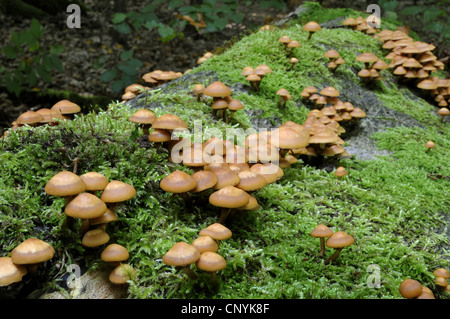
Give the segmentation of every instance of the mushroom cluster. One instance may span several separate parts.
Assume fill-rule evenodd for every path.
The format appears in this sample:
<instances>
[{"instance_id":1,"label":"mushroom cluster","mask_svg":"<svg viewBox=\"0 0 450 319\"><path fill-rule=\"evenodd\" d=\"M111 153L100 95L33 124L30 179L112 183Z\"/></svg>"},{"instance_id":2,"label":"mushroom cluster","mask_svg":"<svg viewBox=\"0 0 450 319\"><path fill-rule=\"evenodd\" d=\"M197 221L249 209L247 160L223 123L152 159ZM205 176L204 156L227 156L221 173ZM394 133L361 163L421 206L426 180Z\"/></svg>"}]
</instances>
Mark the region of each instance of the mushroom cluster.
<instances>
[{"instance_id":1,"label":"mushroom cluster","mask_svg":"<svg viewBox=\"0 0 450 319\"><path fill-rule=\"evenodd\" d=\"M442 108L448 106L450 98L450 79L445 79L434 76L430 76L433 72L444 69L444 63L438 60L432 51L436 48L434 45L424 42L415 40L402 30L382 30L375 36L382 44L382 48L389 51L385 58L390 61L389 66L395 75L414 85L418 88L424 91L433 98L437 105Z\"/></svg>"},{"instance_id":2,"label":"mushroom cluster","mask_svg":"<svg viewBox=\"0 0 450 319\"><path fill-rule=\"evenodd\" d=\"M96 172L88 172L80 176L74 173L67 171L61 171L55 175L46 183L45 188L46 194L53 196L61 197L65 199L65 207L66 225L72 227L76 219L81 220L81 228L80 232L82 236L81 242L83 246L92 248L102 246L110 241L110 237L106 230L107 224L118 220L117 209L120 204L132 198L136 195L136 191L132 185L116 180L109 181L103 174ZM115 269L112 282L119 283L117 276L124 270L120 268ZM112 262L112 261L123 261L129 258L113 260L110 253L105 261ZM114 245L106 251L112 250L117 251L118 246Z\"/></svg>"},{"instance_id":3,"label":"mushroom cluster","mask_svg":"<svg viewBox=\"0 0 450 319\"><path fill-rule=\"evenodd\" d=\"M203 229L199 232L199 236L189 244L183 241L175 243L163 256L163 262L167 265L175 267L175 270L182 270L191 279L197 279L198 277L193 268L191 268L194 263L196 268L204 271L210 274L212 283L214 289L218 289L218 283L217 272L226 268L227 264L225 258L218 253L219 249L219 242L231 238L232 234L231 230L219 223L214 223Z\"/></svg>"},{"instance_id":4,"label":"mushroom cluster","mask_svg":"<svg viewBox=\"0 0 450 319\"><path fill-rule=\"evenodd\" d=\"M374 80L381 80L382 78L380 71L388 69L389 65L381 59L380 59L374 54L370 52L364 52L356 57L356 61L363 62L366 68L359 70L358 75L363 81Z\"/></svg>"},{"instance_id":5,"label":"mushroom cluster","mask_svg":"<svg viewBox=\"0 0 450 319\"><path fill-rule=\"evenodd\" d=\"M51 126L58 125L60 121L70 120L73 116L81 111L81 107L77 104L65 99L56 103L50 108L42 108L35 111L31 110L26 111L19 115L16 120L12 122L10 130L14 131L18 128L26 125L31 127L36 126L50 125ZM3 135L2 138L9 134L9 130L6 130Z\"/></svg>"},{"instance_id":6,"label":"mushroom cluster","mask_svg":"<svg viewBox=\"0 0 450 319\"><path fill-rule=\"evenodd\" d=\"M269 74L273 72L272 71L270 67L269 67L265 64L261 64L254 68L250 66L245 66L242 70L241 75L245 77L246 81L250 83L252 87L255 91L259 91L262 80Z\"/></svg>"},{"instance_id":7,"label":"mushroom cluster","mask_svg":"<svg viewBox=\"0 0 450 319\"><path fill-rule=\"evenodd\" d=\"M380 30L376 27L380 24L378 23L373 23L372 26L368 26L367 20L360 16L356 18L354 18L350 17L343 20L342 25L351 29L362 32L369 35L373 35L377 34ZM374 22L380 22L378 21L371 21Z\"/></svg>"},{"instance_id":8,"label":"mushroom cluster","mask_svg":"<svg viewBox=\"0 0 450 319\"><path fill-rule=\"evenodd\" d=\"M335 72L339 66L345 64L346 62L335 49L331 49L324 53L324 57L328 59L329 59L328 68L330 70L333 72Z\"/></svg>"}]
</instances>

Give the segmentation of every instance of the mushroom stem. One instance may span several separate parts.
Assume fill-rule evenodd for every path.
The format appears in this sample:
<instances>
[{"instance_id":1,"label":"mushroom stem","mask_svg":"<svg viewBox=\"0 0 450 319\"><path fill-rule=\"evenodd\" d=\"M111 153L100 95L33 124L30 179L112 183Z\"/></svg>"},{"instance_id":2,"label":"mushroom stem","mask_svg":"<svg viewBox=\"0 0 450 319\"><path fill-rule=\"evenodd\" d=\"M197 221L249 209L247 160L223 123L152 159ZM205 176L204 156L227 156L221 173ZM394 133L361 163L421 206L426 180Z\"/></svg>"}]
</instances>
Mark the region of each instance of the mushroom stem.
<instances>
[{"instance_id":1,"label":"mushroom stem","mask_svg":"<svg viewBox=\"0 0 450 319\"><path fill-rule=\"evenodd\" d=\"M321 237L323 238L320 238L320 244L321 248L319 252L319 255L322 256L324 255L325 251L325 238Z\"/></svg>"},{"instance_id":2,"label":"mushroom stem","mask_svg":"<svg viewBox=\"0 0 450 319\"><path fill-rule=\"evenodd\" d=\"M211 276L212 284L214 289L217 290L219 285L218 286L218 282L217 273L215 272L210 272Z\"/></svg>"},{"instance_id":3,"label":"mushroom stem","mask_svg":"<svg viewBox=\"0 0 450 319\"><path fill-rule=\"evenodd\" d=\"M219 223L223 225L226 220L230 214L232 209L230 208L222 208L220 217L219 218L218 223Z\"/></svg>"},{"instance_id":4,"label":"mushroom stem","mask_svg":"<svg viewBox=\"0 0 450 319\"><path fill-rule=\"evenodd\" d=\"M336 249L333 255L326 260L325 263L325 264L329 264L330 262L334 260L339 256L341 251L342 251L342 248L336 248Z\"/></svg>"},{"instance_id":5,"label":"mushroom stem","mask_svg":"<svg viewBox=\"0 0 450 319\"><path fill-rule=\"evenodd\" d=\"M228 124L231 120L232 117L235 112L236 111L230 111L230 113L226 121L226 124Z\"/></svg>"},{"instance_id":6,"label":"mushroom stem","mask_svg":"<svg viewBox=\"0 0 450 319\"><path fill-rule=\"evenodd\" d=\"M176 267L177 269L181 269L190 279L197 279L197 277L198 277L190 266L191 265L187 265L187 266L180 267Z\"/></svg>"}]
</instances>

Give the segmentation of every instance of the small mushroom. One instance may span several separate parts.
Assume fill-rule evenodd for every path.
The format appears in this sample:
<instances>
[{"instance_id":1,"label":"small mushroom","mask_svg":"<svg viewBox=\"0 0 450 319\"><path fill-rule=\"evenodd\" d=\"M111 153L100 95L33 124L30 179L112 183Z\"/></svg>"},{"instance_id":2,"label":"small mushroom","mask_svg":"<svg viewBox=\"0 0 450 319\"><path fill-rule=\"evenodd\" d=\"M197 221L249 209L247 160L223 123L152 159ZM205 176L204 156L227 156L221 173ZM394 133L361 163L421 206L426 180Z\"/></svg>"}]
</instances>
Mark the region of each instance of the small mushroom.
<instances>
[{"instance_id":1,"label":"small mushroom","mask_svg":"<svg viewBox=\"0 0 450 319\"><path fill-rule=\"evenodd\" d=\"M218 190L210 195L209 199L209 203L217 207L221 207L221 213L219 218L218 223L223 224L232 210L240 207L246 205L249 201L249 195L243 190L233 186L226 186Z\"/></svg>"},{"instance_id":2,"label":"small mushroom","mask_svg":"<svg viewBox=\"0 0 450 319\"><path fill-rule=\"evenodd\" d=\"M416 280L408 278L403 281L402 282L399 287L399 291L400 293L403 297L408 299L412 299L416 298L421 295L422 291L422 284Z\"/></svg>"},{"instance_id":3,"label":"small mushroom","mask_svg":"<svg viewBox=\"0 0 450 319\"><path fill-rule=\"evenodd\" d=\"M433 141L429 141L425 143L425 147L427 148L427 152L426 150L427 153L430 152L431 149L436 147L435 143Z\"/></svg>"},{"instance_id":4,"label":"small mushroom","mask_svg":"<svg viewBox=\"0 0 450 319\"><path fill-rule=\"evenodd\" d=\"M55 251L53 247L48 243L44 241L37 238L28 238L20 244L14 248L11 252L11 258L13 263L19 265L26 265L31 272L35 272L39 264L51 259L54 255Z\"/></svg>"},{"instance_id":5,"label":"small mushroom","mask_svg":"<svg viewBox=\"0 0 450 319\"><path fill-rule=\"evenodd\" d=\"M118 206L122 203L132 198L136 195L136 191L133 186L127 183L118 180L110 181L103 191L100 199L107 204L109 209L115 212Z\"/></svg>"},{"instance_id":6,"label":"small mushroom","mask_svg":"<svg viewBox=\"0 0 450 319\"><path fill-rule=\"evenodd\" d=\"M196 279L197 276L190 266L192 264L196 262L200 257L200 252L196 247L185 242L177 242L167 251L162 260L166 264L171 266L175 266L175 269L184 271L187 276L192 279Z\"/></svg>"},{"instance_id":7,"label":"small mushroom","mask_svg":"<svg viewBox=\"0 0 450 319\"><path fill-rule=\"evenodd\" d=\"M348 174L345 168L341 166L339 167L335 170L334 175L339 179L340 179L344 176Z\"/></svg>"},{"instance_id":8,"label":"small mushroom","mask_svg":"<svg viewBox=\"0 0 450 319\"><path fill-rule=\"evenodd\" d=\"M338 231L328 238L326 242L327 247L332 248L336 249L335 250L334 254L325 261L325 264L328 264L339 256L343 248L352 245L354 242L354 238L346 233L342 231Z\"/></svg>"},{"instance_id":9,"label":"small mushroom","mask_svg":"<svg viewBox=\"0 0 450 319\"><path fill-rule=\"evenodd\" d=\"M315 21L311 21L309 22L302 27L303 31L305 31L309 32L309 34L307 40L311 40L310 39L314 33L321 30L321 26L316 22Z\"/></svg>"},{"instance_id":10,"label":"small mushroom","mask_svg":"<svg viewBox=\"0 0 450 319\"><path fill-rule=\"evenodd\" d=\"M101 246L106 243L110 240L110 236L101 228L97 228L88 231L85 233L82 239L82 245L86 247L97 247Z\"/></svg>"},{"instance_id":11,"label":"small mushroom","mask_svg":"<svg viewBox=\"0 0 450 319\"><path fill-rule=\"evenodd\" d=\"M27 274L27 269L25 266L13 263L12 258L10 257L0 257L0 287L4 286L8 286L14 283L21 281L23 276Z\"/></svg>"},{"instance_id":12,"label":"small mushroom","mask_svg":"<svg viewBox=\"0 0 450 319\"><path fill-rule=\"evenodd\" d=\"M190 204L190 197L189 192L195 189L197 185L197 181L193 177L187 173L183 171L177 170L165 177L160 181L160 186L164 191L179 195L182 197L186 204Z\"/></svg>"},{"instance_id":13,"label":"small mushroom","mask_svg":"<svg viewBox=\"0 0 450 319\"><path fill-rule=\"evenodd\" d=\"M320 244L321 248L319 252L319 256L323 256L325 252L325 238L327 237L331 237L334 233L330 228L323 224L319 224L311 233L312 238L313 237L320 238Z\"/></svg>"},{"instance_id":14,"label":"small mushroom","mask_svg":"<svg viewBox=\"0 0 450 319\"><path fill-rule=\"evenodd\" d=\"M115 243L112 243L103 249L103 250L100 257L102 261L110 263L114 265L116 265L119 263L126 261L129 257L129 253L127 249L123 246Z\"/></svg>"},{"instance_id":15,"label":"small mushroom","mask_svg":"<svg viewBox=\"0 0 450 319\"><path fill-rule=\"evenodd\" d=\"M218 288L217 272L226 268L226 260L222 256L215 252L208 251L201 254L199 259L196 262L196 266L200 269L208 272L211 274L212 284L215 290Z\"/></svg>"},{"instance_id":16,"label":"small mushroom","mask_svg":"<svg viewBox=\"0 0 450 319\"><path fill-rule=\"evenodd\" d=\"M125 284L130 280L134 280L136 276L137 272L138 271L131 266L131 265L123 263L123 264L118 265L110 274L109 278L110 282L115 283L113 284L121 285Z\"/></svg>"}]
</instances>

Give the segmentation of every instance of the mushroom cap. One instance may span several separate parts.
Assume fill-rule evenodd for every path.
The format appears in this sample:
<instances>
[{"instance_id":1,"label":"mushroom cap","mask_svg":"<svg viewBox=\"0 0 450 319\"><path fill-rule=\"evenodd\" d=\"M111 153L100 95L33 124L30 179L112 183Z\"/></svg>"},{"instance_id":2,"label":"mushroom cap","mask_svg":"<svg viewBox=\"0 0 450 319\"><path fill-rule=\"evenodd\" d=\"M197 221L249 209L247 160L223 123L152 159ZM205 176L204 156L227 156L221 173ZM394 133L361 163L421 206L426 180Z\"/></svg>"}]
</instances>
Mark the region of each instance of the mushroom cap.
<instances>
[{"instance_id":1,"label":"mushroom cap","mask_svg":"<svg viewBox=\"0 0 450 319\"><path fill-rule=\"evenodd\" d=\"M23 276L27 274L27 270L24 266L13 263L11 257L0 257L0 287L9 285L13 283L21 281Z\"/></svg>"},{"instance_id":2,"label":"mushroom cap","mask_svg":"<svg viewBox=\"0 0 450 319\"><path fill-rule=\"evenodd\" d=\"M330 97L338 97L340 94L338 90L331 86L330 86L321 90L320 93L322 95Z\"/></svg>"},{"instance_id":3,"label":"mushroom cap","mask_svg":"<svg viewBox=\"0 0 450 319\"><path fill-rule=\"evenodd\" d=\"M245 191L249 192L258 190L262 188L267 184L266 179L262 176L256 173L249 170L245 170L238 173L240 180L236 187Z\"/></svg>"},{"instance_id":4,"label":"mushroom cap","mask_svg":"<svg viewBox=\"0 0 450 319\"><path fill-rule=\"evenodd\" d=\"M297 130L288 126L282 126L277 129L272 131L270 139L271 144L279 148L284 149L293 149L305 147L309 144L309 140L310 136L309 132L305 129L301 130L297 127Z\"/></svg>"},{"instance_id":5,"label":"mushroom cap","mask_svg":"<svg viewBox=\"0 0 450 319\"><path fill-rule=\"evenodd\" d=\"M123 246L115 243L113 243L104 248L101 254L101 260L105 261L106 262L121 262L127 260L129 257L129 253L127 249Z\"/></svg>"},{"instance_id":6,"label":"mushroom cap","mask_svg":"<svg viewBox=\"0 0 450 319\"><path fill-rule=\"evenodd\" d=\"M11 259L14 264L31 264L40 263L48 260L53 258L55 252L52 246L46 242L36 238L29 238L14 248L11 252Z\"/></svg>"},{"instance_id":7,"label":"mushroom cap","mask_svg":"<svg viewBox=\"0 0 450 319\"><path fill-rule=\"evenodd\" d=\"M55 112L47 108L42 108L38 110L35 112L39 114L44 118L39 122L42 123L49 123L54 122L54 119L57 119L61 117L61 114Z\"/></svg>"},{"instance_id":8,"label":"mushroom cap","mask_svg":"<svg viewBox=\"0 0 450 319\"><path fill-rule=\"evenodd\" d=\"M425 143L425 147L430 148L435 148L436 146L434 142L433 141L429 141Z\"/></svg>"},{"instance_id":9,"label":"mushroom cap","mask_svg":"<svg viewBox=\"0 0 450 319\"><path fill-rule=\"evenodd\" d=\"M421 68L422 66L422 64L420 62L413 58L408 58L402 65L403 67L408 68Z\"/></svg>"},{"instance_id":10,"label":"mushroom cap","mask_svg":"<svg viewBox=\"0 0 450 319\"><path fill-rule=\"evenodd\" d=\"M319 31L321 30L321 26L316 22L315 21L311 21L309 22L302 27L303 31L314 32Z\"/></svg>"},{"instance_id":11,"label":"mushroom cap","mask_svg":"<svg viewBox=\"0 0 450 319\"><path fill-rule=\"evenodd\" d=\"M312 238L313 237L320 238L331 237L334 233L330 228L323 224L319 224L311 233Z\"/></svg>"},{"instance_id":12,"label":"mushroom cap","mask_svg":"<svg viewBox=\"0 0 450 319\"><path fill-rule=\"evenodd\" d=\"M260 208L259 204L257 200L253 195L249 194L249 202L245 205L236 209L240 210L256 210Z\"/></svg>"},{"instance_id":13,"label":"mushroom cap","mask_svg":"<svg viewBox=\"0 0 450 319\"><path fill-rule=\"evenodd\" d=\"M418 297L422 292L422 284L416 280L407 278L409 279L406 279L400 284L399 289L400 294L405 298L410 299L412 299Z\"/></svg>"},{"instance_id":14,"label":"mushroom cap","mask_svg":"<svg viewBox=\"0 0 450 319\"><path fill-rule=\"evenodd\" d=\"M300 42L296 40L291 40L287 45L287 47L292 48L297 48L301 46Z\"/></svg>"},{"instance_id":15,"label":"mushroom cap","mask_svg":"<svg viewBox=\"0 0 450 319\"><path fill-rule=\"evenodd\" d=\"M336 169L334 174L336 175L334 176L341 177L347 175L347 172L344 167L341 166Z\"/></svg>"},{"instance_id":16,"label":"mushroom cap","mask_svg":"<svg viewBox=\"0 0 450 319\"><path fill-rule=\"evenodd\" d=\"M335 232L332 236L327 239L326 245L331 248L343 248L347 246L352 245L354 242L354 238L346 233L342 231Z\"/></svg>"},{"instance_id":17,"label":"mushroom cap","mask_svg":"<svg viewBox=\"0 0 450 319\"><path fill-rule=\"evenodd\" d=\"M229 105L227 101L223 98L218 98L212 103L211 108L215 110L224 109L228 108Z\"/></svg>"},{"instance_id":18,"label":"mushroom cap","mask_svg":"<svg viewBox=\"0 0 450 319\"><path fill-rule=\"evenodd\" d=\"M196 247L185 242L178 242L172 246L166 253L163 257L163 262L168 265L173 266L186 266L191 264L197 261L200 257L200 251Z\"/></svg>"},{"instance_id":19,"label":"mushroom cap","mask_svg":"<svg viewBox=\"0 0 450 319\"><path fill-rule=\"evenodd\" d=\"M229 169L228 163L227 165L228 166L213 170L217 178L217 182L213 187L213 189L218 190L228 186L234 186L238 184L239 182L239 177L237 173Z\"/></svg>"},{"instance_id":20,"label":"mushroom cap","mask_svg":"<svg viewBox=\"0 0 450 319\"><path fill-rule=\"evenodd\" d=\"M129 121L140 124L152 124L157 118L157 116L151 111L147 109L139 109L139 110L135 112L132 116L129 117Z\"/></svg>"},{"instance_id":21,"label":"mushroom cap","mask_svg":"<svg viewBox=\"0 0 450 319\"><path fill-rule=\"evenodd\" d=\"M106 203L117 203L125 201L130 199L136 195L136 191L132 185L116 180L112 180L114 181L109 182L103 191L100 199Z\"/></svg>"},{"instance_id":22,"label":"mushroom cap","mask_svg":"<svg viewBox=\"0 0 450 319\"><path fill-rule=\"evenodd\" d=\"M291 96L288 90L283 88L279 89L276 93L276 95L278 95L282 97L286 98Z\"/></svg>"},{"instance_id":23,"label":"mushroom cap","mask_svg":"<svg viewBox=\"0 0 450 319\"><path fill-rule=\"evenodd\" d=\"M84 182L81 177L71 172L67 171L61 171L55 175L46 183L45 188L45 192L49 195L64 197L67 196L72 196L83 192L86 190L86 186Z\"/></svg>"},{"instance_id":24,"label":"mushroom cap","mask_svg":"<svg viewBox=\"0 0 450 319\"><path fill-rule=\"evenodd\" d=\"M437 114L443 116L441 115L445 116L450 115L450 110L448 108L442 107L444 108L440 108L437 112Z\"/></svg>"},{"instance_id":25,"label":"mushroom cap","mask_svg":"<svg viewBox=\"0 0 450 319\"><path fill-rule=\"evenodd\" d=\"M338 140L339 136L331 130L329 129L323 129L310 136L309 143L310 144L321 144L336 143Z\"/></svg>"},{"instance_id":26,"label":"mushroom cap","mask_svg":"<svg viewBox=\"0 0 450 319\"><path fill-rule=\"evenodd\" d=\"M363 118L367 115L366 114L361 108L355 107L350 113L350 114L352 117L353 118Z\"/></svg>"},{"instance_id":27,"label":"mushroom cap","mask_svg":"<svg viewBox=\"0 0 450 319\"><path fill-rule=\"evenodd\" d=\"M443 277L436 277L434 282L439 286L444 288L448 286L449 285L447 279Z\"/></svg>"},{"instance_id":28,"label":"mushroom cap","mask_svg":"<svg viewBox=\"0 0 450 319\"><path fill-rule=\"evenodd\" d=\"M65 209L65 215L77 218L86 219L96 218L102 216L106 212L107 208L106 204L100 199L96 196L90 193L85 192L78 195L71 201L67 205Z\"/></svg>"},{"instance_id":29,"label":"mushroom cap","mask_svg":"<svg viewBox=\"0 0 450 319\"><path fill-rule=\"evenodd\" d=\"M219 81L215 81L209 85L203 90L203 94L208 96L215 97L222 97L231 96L232 92L230 88L228 87L223 83Z\"/></svg>"},{"instance_id":30,"label":"mushroom cap","mask_svg":"<svg viewBox=\"0 0 450 319\"><path fill-rule=\"evenodd\" d=\"M87 247L97 247L102 245L106 243L110 240L110 236L102 229L101 228L98 228L87 231L82 238L82 244Z\"/></svg>"},{"instance_id":31,"label":"mushroom cap","mask_svg":"<svg viewBox=\"0 0 450 319\"><path fill-rule=\"evenodd\" d=\"M137 271L131 265L127 264L119 264L110 274L109 279L112 283L117 284L123 284L127 283L128 280L133 280L136 275Z\"/></svg>"},{"instance_id":32,"label":"mushroom cap","mask_svg":"<svg viewBox=\"0 0 450 319\"><path fill-rule=\"evenodd\" d=\"M191 192L196 193L211 188L217 183L218 179L216 175L211 171L206 171L202 170L204 171L199 171L195 172L192 176L196 181L197 182L197 186L193 189L192 188Z\"/></svg>"},{"instance_id":33,"label":"mushroom cap","mask_svg":"<svg viewBox=\"0 0 450 319\"><path fill-rule=\"evenodd\" d=\"M192 176L187 173L183 171L177 170L168 175L161 180L160 185L161 189L168 192L175 193L185 193L190 191L194 189L197 185L197 181Z\"/></svg>"},{"instance_id":34,"label":"mushroom cap","mask_svg":"<svg viewBox=\"0 0 450 319\"><path fill-rule=\"evenodd\" d=\"M177 115L171 114L165 114L155 119L152 125L152 128L155 129L174 130L177 129L183 129L187 128L187 124L179 117Z\"/></svg>"},{"instance_id":35,"label":"mushroom cap","mask_svg":"<svg viewBox=\"0 0 450 319\"><path fill-rule=\"evenodd\" d=\"M139 93L142 90L144 90L148 88L144 86L136 83L130 85L125 88L124 92L131 92L135 94Z\"/></svg>"},{"instance_id":36,"label":"mushroom cap","mask_svg":"<svg viewBox=\"0 0 450 319\"><path fill-rule=\"evenodd\" d=\"M96 225L103 224L118 220L118 217L116 213L112 210L108 208L107 208L106 212L102 215L96 218L91 219L89 220L89 224L93 226Z\"/></svg>"},{"instance_id":37,"label":"mushroom cap","mask_svg":"<svg viewBox=\"0 0 450 319\"><path fill-rule=\"evenodd\" d=\"M357 24L357 23L356 19L349 17L350 18L346 18L343 22L342 25L347 26L356 26Z\"/></svg>"},{"instance_id":38,"label":"mushroom cap","mask_svg":"<svg viewBox=\"0 0 450 319\"><path fill-rule=\"evenodd\" d=\"M366 52L356 57L356 60L362 62L376 62L378 59L378 57L374 54L370 52Z\"/></svg>"},{"instance_id":39,"label":"mushroom cap","mask_svg":"<svg viewBox=\"0 0 450 319\"><path fill-rule=\"evenodd\" d=\"M36 124L41 122L44 118L42 115L35 111L33 111L29 110L21 114L16 120L17 124L25 125L26 124Z\"/></svg>"},{"instance_id":40,"label":"mushroom cap","mask_svg":"<svg viewBox=\"0 0 450 319\"><path fill-rule=\"evenodd\" d=\"M201 254L199 259L196 261L196 265L199 269L210 272L218 271L222 270L227 267L226 266L226 260L220 255L215 252L209 252L209 251Z\"/></svg>"},{"instance_id":41,"label":"mushroom cap","mask_svg":"<svg viewBox=\"0 0 450 319\"><path fill-rule=\"evenodd\" d=\"M288 36L284 35L282 36L278 39L278 42L285 44L288 44L291 40Z\"/></svg>"},{"instance_id":42,"label":"mushroom cap","mask_svg":"<svg viewBox=\"0 0 450 319\"><path fill-rule=\"evenodd\" d=\"M231 230L229 229L225 226L219 223L213 223L200 231L198 236L209 236L214 239L217 240L225 240L231 238L232 234Z\"/></svg>"},{"instance_id":43,"label":"mushroom cap","mask_svg":"<svg viewBox=\"0 0 450 319\"><path fill-rule=\"evenodd\" d=\"M279 171L280 169L282 173L282 169L278 167L278 166L274 164L270 165L272 163L267 163L263 164L261 163L256 163L250 167L250 170L262 176L266 179L266 184L270 184L278 180L279 176ZM270 164L268 165L265 164Z\"/></svg>"},{"instance_id":44,"label":"mushroom cap","mask_svg":"<svg viewBox=\"0 0 450 319\"><path fill-rule=\"evenodd\" d=\"M195 239L191 244L193 246L197 248L201 254L208 251L211 252L217 252L219 247L217 241L211 237L207 235L203 236L200 236Z\"/></svg>"},{"instance_id":45,"label":"mushroom cap","mask_svg":"<svg viewBox=\"0 0 450 319\"><path fill-rule=\"evenodd\" d=\"M232 99L228 104L228 110L232 111L236 111L239 110L244 109L244 106L242 102L236 99Z\"/></svg>"},{"instance_id":46,"label":"mushroom cap","mask_svg":"<svg viewBox=\"0 0 450 319\"><path fill-rule=\"evenodd\" d=\"M363 69L358 72L358 76L362 78L366 78L371 77L371 74L370 70L366 69Z\"/></svg>"},{"instance_id":47,"label":"mushroom cap","mask_svg":"<svg viewBox=\"0 0 450 319\"><path fill-rule=\"evenodd\" d=\"M203 91L205 87L201 84L196 84L195 86L194 84L193 91L191 91L195 94L199 94L203 93Z\"/></svg>"},{"instance_id":48,"label":"mushroom cap","mask_svg":"<svg viewBox=\"0 0 450 319\"><path fill-rule=\"evenodd\" d=\"M61 114L72 114L79 113L81 110L80 106L68 100L65 99L58 102L51 107L51 110L57 112Z\"/></svg>"},{"instance_id":49,"label":"mushroom cap","mask_svg":"<svg viewBox=\"0 0 450 319\"><path fill-rule=\"evenodd\" d=\"M167 142L171 141L172 135L168 130L162 129L153 129L152 132L149 133L148 138L149 141L154 143L158 143Z\"/></svg>"},{"instance_id":50,"label":"mushroom cap","mask_svg":"<svg viewBox=\"0 0 450 319\"><path fill-rule=\"evenodd\" d=\"M210 195L209 199L209 203L217 207L230 208L237 208L243 206L247 204L249 200L249 195L243 190L233 186L225 186Z\"/></svg>"},{"instance_id":51,"label":"mushroom cap","mask_svg":"<svg viewBox=\"0 0 450 319\"><path fill-rule=\"evenodd\" d=\"M80 176L81 180L82 179L86 186L86 191L97 191L102 190L106 187L109 182L107 178L102 174L97 172L89 172Z\"/></svg>"},{"instance_id":52,"label":"mushroom cap","mask_svg":"<svg viewBox=\"0 0 450 319\"><path fill-rule=\"evenodd\" d=\"M433 81L429 79L425 79L417 84L417 87L426 90L434 90L438 88L438 86Z\"/></svg>"}]
</instances>

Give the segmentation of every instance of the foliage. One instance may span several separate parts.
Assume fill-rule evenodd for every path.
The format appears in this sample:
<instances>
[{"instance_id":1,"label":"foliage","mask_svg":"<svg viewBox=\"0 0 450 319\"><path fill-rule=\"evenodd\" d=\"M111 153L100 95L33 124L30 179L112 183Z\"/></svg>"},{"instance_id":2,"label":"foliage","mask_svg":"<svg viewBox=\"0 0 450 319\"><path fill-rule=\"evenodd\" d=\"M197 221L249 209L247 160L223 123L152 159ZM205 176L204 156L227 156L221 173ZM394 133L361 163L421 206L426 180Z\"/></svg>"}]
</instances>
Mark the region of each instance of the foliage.
<instances>
[{"instance_id":1,"label":"foliage","mask_svg":"<svg viewBox=\"0 0 450 319\"><path fill-rule=\"evenodd\" d=\"M168 2L163 0L158 0L146 5L138 11L132 11L125 13L116 13L112 20L115 26L116 30L124 34L129 34L133 30L137 32L141 27L145 27L149 29L156 29L161 37L161 42L169 41L178 35L183 37L183 30L189 20L199 31L208 33L223 30L229 22L241 23L244 17L238 10L240 5L250 6L253 1L248 1L224 0L220 1L214 0L205 0L198 4L191 4L186 5L184 1L180 0L172 0ZM282 9L286 6L282 1L276 0L259 1L259 4L262 8L273 7ZM163 6L167 6L165 11L176 12L175 17L158 17L157 12Z\"/></svg>"},{"instance_id":2,"label":"foliage","mask_svg":"<svg viewBox=\"0 0 450 319\"><path fill-rule=\"evenodd\" d=\"M44 47L40 44L40 40L43 34L44 29L37 19L32 19L30 28L19 32L13 32L11 36L11 44L4 47L2 53L10 60L14 60L17 64L16 68L12 73L7 73L0 69L4 84L8 90L18 96L25 87L32 87L36 85L41 81L48 83L52 81L52 71L63 71L63 65L58 56L63 52L64 47L58 44L52 45L48 48Z\"/></svg>"}]
</instances>

